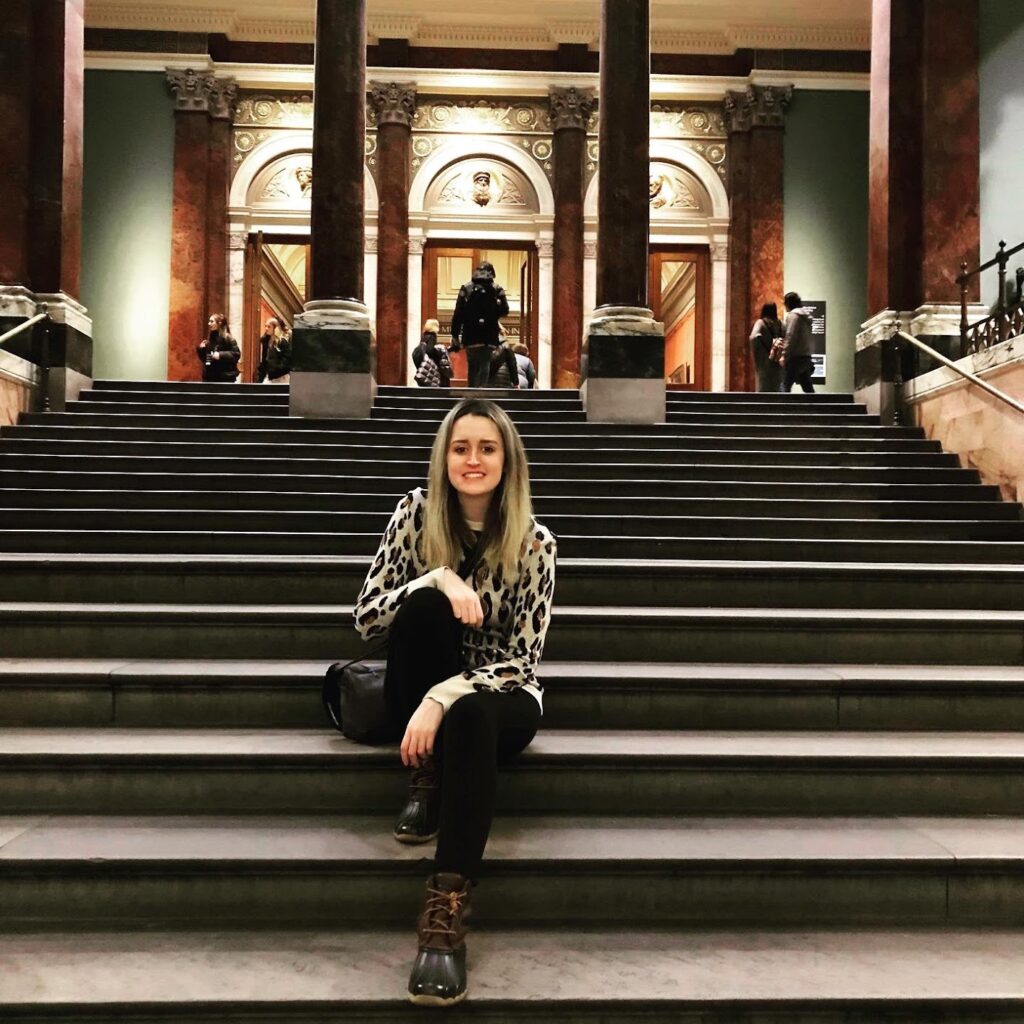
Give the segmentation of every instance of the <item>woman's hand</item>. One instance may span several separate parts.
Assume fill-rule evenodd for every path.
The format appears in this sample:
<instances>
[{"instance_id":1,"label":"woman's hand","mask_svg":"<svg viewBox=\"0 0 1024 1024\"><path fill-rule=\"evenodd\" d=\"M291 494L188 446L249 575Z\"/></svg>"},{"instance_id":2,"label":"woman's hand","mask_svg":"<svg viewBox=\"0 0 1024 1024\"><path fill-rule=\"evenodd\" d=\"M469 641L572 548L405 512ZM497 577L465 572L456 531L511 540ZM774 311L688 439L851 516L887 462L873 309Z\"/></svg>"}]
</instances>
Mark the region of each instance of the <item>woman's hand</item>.
<instances>
[{"instance_id":1,"label":"woman's hand","mask_svg":"<svg viewBox=\"0 0 1024 1024\"><path fill-rule=\"evenodd\" d=\"M443 718L444 712L442 704L426 696L409 720L400 748L403 766L419 767L424 759L433 752L434 740Z\"/></svg>"},{"instance_id":2,"label":"woman's hand","mask_svg":"<svg viewBox=\"0 0 1024 1024\"><path fill-rule=\"evenodd\" d=\"M449 599L455 616L463 624L479 628L483 623L483 610L478 596L474 590L453 571L446 567L443 576L442 590Z\"/></svg>"}]
</instances>

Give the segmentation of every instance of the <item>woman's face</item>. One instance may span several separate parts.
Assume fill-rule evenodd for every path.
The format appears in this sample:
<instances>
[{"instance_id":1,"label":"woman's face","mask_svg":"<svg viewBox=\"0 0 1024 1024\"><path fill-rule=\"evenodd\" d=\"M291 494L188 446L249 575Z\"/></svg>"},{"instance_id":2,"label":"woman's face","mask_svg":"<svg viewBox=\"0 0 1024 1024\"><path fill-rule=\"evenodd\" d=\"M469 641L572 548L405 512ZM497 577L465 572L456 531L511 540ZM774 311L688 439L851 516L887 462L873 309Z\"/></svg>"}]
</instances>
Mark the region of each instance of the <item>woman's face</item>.
<instances>
[{"instance_id":1,"label":"woman's face","mask_svg":"<svg viewBox=\"0 0 1024 1024\"><path fill-rule=\"evenodd\" d=\"M208 324L208 328L211 332L219 329L220 325L219 318L215 315L209 317Z\"/></svg>"},{"instance_id":2,"label":"woman's face","mask_svg":"<svg viewBox=\"0 0 1024 1024\"><path fill-rule=\"evenodd\" d=\"M274 334L274 329L278 327L278 321L275 319L268 319L265 324L264 330L266 334Z\"/></svg>"},{"instance_id":3,"label":"woman's face","mask_svg":"<svg viewBox=\"0 0 1024 1024\"><path fill-rule=\"evenodd\" d=\"M499 431L496 425L486 417L466 414L455 422L447 452L447 467L449 481L458 493L478 498L492 493L500 483L503 471L505 455Z\"/></svg>"}]
</instances>

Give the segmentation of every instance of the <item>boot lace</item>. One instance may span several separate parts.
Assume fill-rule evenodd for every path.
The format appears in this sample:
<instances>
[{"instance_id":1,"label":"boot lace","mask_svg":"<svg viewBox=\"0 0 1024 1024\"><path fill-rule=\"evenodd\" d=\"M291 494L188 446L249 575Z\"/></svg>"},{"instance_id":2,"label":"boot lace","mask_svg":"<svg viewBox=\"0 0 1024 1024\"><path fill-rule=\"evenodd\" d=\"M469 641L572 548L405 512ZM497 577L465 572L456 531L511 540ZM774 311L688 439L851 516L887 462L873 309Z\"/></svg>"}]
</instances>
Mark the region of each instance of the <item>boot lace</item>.
<instances>
[{"instance_id":1,"label":"boot lace","mask_svg":"<svg viewBox=\"0 0 1024 1024\"><path fill-rule=\"evenodd\" d=\"M455 937L456 931L456 922L463 908L467 894L466 890L456 891L428 887L428 896L426 906L426 924L423 931L430 934L444 934Z\"/></svg>"},{"instance_id":2,"label":"boot lace","mask_svg":"<svg viewBox=\"0 0 1024 1024\"><path fill-rule=\"evenodd\" d=\"M431 790L437 788L438 784L436 766L432 757L427 757L418 768L414 769L410 785L411 790Z\"/></svg>"}]
</instances>

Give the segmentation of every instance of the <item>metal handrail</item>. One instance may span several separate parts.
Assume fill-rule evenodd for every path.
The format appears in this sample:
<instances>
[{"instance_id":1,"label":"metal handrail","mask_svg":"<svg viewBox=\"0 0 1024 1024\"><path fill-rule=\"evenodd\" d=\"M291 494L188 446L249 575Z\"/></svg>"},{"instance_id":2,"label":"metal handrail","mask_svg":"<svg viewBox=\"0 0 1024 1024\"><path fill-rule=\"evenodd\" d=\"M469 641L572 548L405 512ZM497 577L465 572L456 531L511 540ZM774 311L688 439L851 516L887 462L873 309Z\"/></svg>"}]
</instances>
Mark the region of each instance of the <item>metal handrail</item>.
<instances>
[{"instance_id":1,"label":"metal handrail","mask_svg":"<svg viewBox=\"0 0 1024 1024\"><path fill-rule=\"evenodd\" d=\"M43 311L6 332L0 336L0 347L21 333L42 321L49 318L48 312Z\"/></svg>"},{"instance_id":2,"label":"metal handrail","mask_svg":"<svg viewBox=\"0 0 1024 1024\"><path fill-rule=\"evenodd\" d=\"M995 258L969 272L966 261L961 263L961 274L955 279L960 287L961 315L960 327L961 341L961 353L965 354L1003 342L1024 332L1024 304L1021 293L1024 277L1018 269L1016 303L1008 308L1006 299L1007 267L1010 257L1024 250L1024 242L1007 251L1005 240L1001 240ZM998 296L994 311L984 318L971 325L968 320L969 293L972 278L993 267L998 267Z\"/></svg>"},{"instance_id":3,"label":"metal handrail","mask_svg":"<svg viewBox=\"0 0 1024 1024\"><path fill-rule=\"evenodd\" d=\"M1024 405L976 375L964 369L948 358L917 338L899 329L894 336L907 341L939 362L951 369L1020 413L1024 414ZM897 384L902 384L902 380L898 379Z\"/></svg>"},{"instance_id":4,"label":"metal handrail","mask_svg":"<svg viewBox=\"0 0 1024 1024\"><path fill-rule=\"evenodd\" d=\"M39 323L45 322L39 347L39 391L43 411L49 411L50 407L49 382L50 370L50 322L51 318L45 304L41 304L39 313L6 332L0 338L0 347L15 337Z\"/></svg>"}]
</instances>

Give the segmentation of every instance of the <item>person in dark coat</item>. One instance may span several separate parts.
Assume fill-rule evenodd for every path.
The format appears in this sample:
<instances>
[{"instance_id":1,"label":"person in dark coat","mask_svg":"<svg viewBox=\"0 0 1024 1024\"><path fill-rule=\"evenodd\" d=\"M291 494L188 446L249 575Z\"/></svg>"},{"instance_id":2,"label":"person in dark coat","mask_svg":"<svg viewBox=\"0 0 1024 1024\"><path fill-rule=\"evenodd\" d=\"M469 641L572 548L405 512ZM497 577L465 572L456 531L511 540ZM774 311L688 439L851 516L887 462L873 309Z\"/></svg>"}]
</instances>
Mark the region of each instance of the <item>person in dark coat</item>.
<instances>
[{"instance_id":1,"label":"person in dark coat","mask_svg":"<svg viewBox=\"0 0 1024 1024\"><path fill-rule=\"evenodd\" d=\"M509 313L509 306L504 290L495 284L495 271L492 264L485 261L476 268L470 281L460 288L452 320L451 332L453 352L465 347L467 355L469 387L480 388L489 386L491 352L499 346L499 320Z\"/></svg>"},{"instance_id":2,"label":"person in dark coat","mask_svg":"<svg viewBox=\"0 0 1024 1024\"><path fill-rule=\"evenodd\" d=\"M211 315L208 321L209 336L202 340L197 347L197 355L203 367L203 382L235 382L238 375L238 366L241 356L240 348L231 334L224 314L216 313Z\"/></svg>"},{"instance_id":3,"label":"person in dark coat","mask_svg":"<svg viewBox=\"0 0 1024 1024\"><path fill-rule=\"evenodd\" d=\"M512 347L508 342L504 342L495 349L491 350L489 386L496 388L520 388L518 364Z\"/></svg>"},{"instance_id":4,"label":"person in dark coat","mask_svg":"<svg viewBox=\"0 0 1024 1024\"><path fill-rule=\"evenodd\" d=\"M801 296L794 292L785 294L784 301L787 312L783 327L784 333L783 364L783 391L789 394L794 383L799 383L804 393L815 393L811 379L814 373L812 329L810 310L803 308Z\"/></svg>"},{"instance_id":5,"label":"person in dark coat","mask_svg":"<svg viewBox=\"0 0 1024 1024\"><path fill-rule=\"evenodd\" d=\"M258 383L289 383L291 367L291 343L290 336L275 316L266 321L264 334L260 337L260 361L257 373Z\"/></svg>"},{"instance_id":6,"label":"person in dark coat","mask_svg":"<svg viewBox=\"0 0 1024 1024\"><path fill-rule=\"evenodd\" d=\"M750 336L750 340L754 358L758 392L776 392L780 390L782 381L782 368L779 363L771 361L769 357L775 341L783 336L782 324L779 320L776 303L766 303L762 307L759 319L754 323Z\"/></svg>"}]
</instances>

